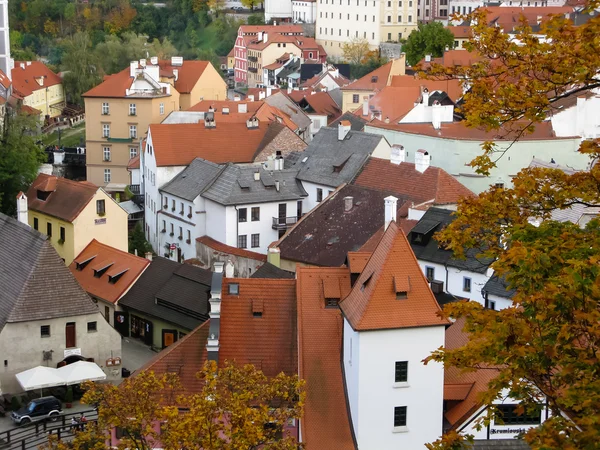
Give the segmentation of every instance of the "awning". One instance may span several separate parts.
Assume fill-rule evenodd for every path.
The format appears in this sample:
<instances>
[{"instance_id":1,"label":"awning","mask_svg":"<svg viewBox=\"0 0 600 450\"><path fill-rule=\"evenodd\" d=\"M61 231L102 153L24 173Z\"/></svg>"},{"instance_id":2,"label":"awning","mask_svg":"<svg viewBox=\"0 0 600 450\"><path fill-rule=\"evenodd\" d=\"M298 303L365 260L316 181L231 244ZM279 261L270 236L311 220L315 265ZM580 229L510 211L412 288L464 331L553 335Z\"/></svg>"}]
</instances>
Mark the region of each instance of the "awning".
<instances>
[{"instance_id":1,"label":"awning","mask_svg":"<svg viewBox=\"0 0 600 450\"><path fill-rule=\"evenodd\" d=\"M62 380L62 384L70 385L77 384L87 381L97 381L106 379L106 375L102 369L96 364L92 362L83 361L80 361L64 366L58 369L55 369Z\"/></svg>"},{"instance_id":2,"label":"awning","mask_svg":"<svg viewBox=\"0 0 600 450\"><path fill-rule=\"evenodd\" d=\"M38 366L15 375L22 388L26 391L51 387L64 385L65 384L62 377L57 373L57 369L44 366Z\"/></svg>"}]
</instances>

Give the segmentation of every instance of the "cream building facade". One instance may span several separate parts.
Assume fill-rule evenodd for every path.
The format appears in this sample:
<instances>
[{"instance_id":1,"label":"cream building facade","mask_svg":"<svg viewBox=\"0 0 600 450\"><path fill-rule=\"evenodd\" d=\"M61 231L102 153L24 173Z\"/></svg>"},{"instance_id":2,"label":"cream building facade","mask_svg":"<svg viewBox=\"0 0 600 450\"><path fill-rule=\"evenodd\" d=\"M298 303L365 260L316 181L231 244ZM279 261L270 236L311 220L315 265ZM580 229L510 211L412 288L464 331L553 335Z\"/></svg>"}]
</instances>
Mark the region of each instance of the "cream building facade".
<instances>
[{"instance_id":1,"label":"cream building facade","mask_svg":"<svg viewBox=\"0 0 600 450\"><path fill-rule=\"evenodd\" d=\"M417 5L418 0L318 0L315 35L318 43L322 45L329 56L343 58L343 45L353 39L363 39L367 41L371 50L377 49L382 42L396 42L402 39L406 39L410 33L416 29L418 24Z\"/></svg>"},{"instance_id":2,"label":"cream building facade","mask_svg":"<svg viewBox=\"0 0 600 450\"><path fill-rule=\"evenodd\" d=\"M39 111L40 119L47 117L53 118L61 115L63 110L66 105L66 99L62 83L62 79L40 61L17 61L11 72L13 88L13 93L22 99L24 105Z\"/></svg>"},{"instance_id":3,"label":"cream building facade","mask_svg":"<svg viewBox=\"0 0 600 450\"><path fill-rule=\"evenodd\" d=\"M209 61L185 61L180 57L174 57L169 60L159 60L155 57L150 59L131 62L129 68L109 77L102 83L84 94L86 115L87 180L104 188L109 192L123 192L129 183L130 178L127 166L130 160L138 155L141 143L150 124L159 123L173 111L185 110L203 100L226 100L227 88L226 83Z\"/></svg>"}]
</instances>

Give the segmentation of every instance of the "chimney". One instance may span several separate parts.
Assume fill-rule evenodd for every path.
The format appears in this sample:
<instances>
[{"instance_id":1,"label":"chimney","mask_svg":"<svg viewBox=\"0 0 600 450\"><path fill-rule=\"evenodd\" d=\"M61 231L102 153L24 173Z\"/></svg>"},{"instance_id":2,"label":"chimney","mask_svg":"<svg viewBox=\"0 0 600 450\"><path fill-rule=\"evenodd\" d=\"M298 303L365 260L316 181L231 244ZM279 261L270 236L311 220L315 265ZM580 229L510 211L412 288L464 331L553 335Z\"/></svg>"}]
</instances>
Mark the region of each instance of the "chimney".
<instances>
[{"instance_id":1,"label":"chimney","mask_svg":"<svg viewBox=\"0 0 600 450\"><path fill-rule=\"evenodd\" d=\"M24 70L25 70L25 64L21 62L20 64L20 68Z\"/></svg>"},{"instance_id":2,"label":"chimney","mask_svg":"<svg viewBox=\"0 0 600 450\"><path fill-rule=\"evenodd\" d=\"M396 221L397 213L397 198L393 196L389 196L384 199L385 209L385 230L392 221Z\"/></svg>"},{"instance_id":3,"label":"chimney","mask_svg":"<svg viewBox=\"0 0 600 450\"><path fill-rule=\"evenodd\" d=\"M130 64L130 76L131 78L135 78L138 66L138 61L131 61Z\"/></svg>"},{"instance_id":4,"label":"chimney","mask_svg":"<svg viewBox=\"0 0 600 450\"><path fill-rule=\"evenodd\" d=\"M254 102L255 100L255 99L254 95L248 95L247 99L249 100L247 101Z\"/></svg>"},{"instance_id":5,"label":"chimney","mask_svg":"<svg viewBox=\"0 0 600 450\"><path fill-rule=\"evenodd\" d=\"M364 99L363 101L362 110L362 115L364 116L368 116L369 112L369 104L368 99Z\"/></svg>"},{"instance_id":6,"label":"chimney","mask_svg":"<svg viewBox=\"0 0 600 450\"><path fill-rule=\"evenodd\" d=\"M438 130L441 128L442 116L442 108L440 104L438 103L434 103L432 107L432 125L434 129Z\"/></svg>"},{"instance_id":7,"label":"chimney","mask_svg":"<svg viewBox=\"0 0 600 450\"><path fill-rule=\"evenodd\" d=\"M268 42L268 33L264 32L266 33L263 33L263 42L266 43Z\"/></svg>"},{"instance_id":8,"label":"chimney","mask_svg":"<svg viewBox=\"0 0 600 450\"><path fill-rule=\"evenodd\" d=\"M341 121L338 125L338 139L339 141L343 141L346 137L351 129L351 125L349 121Z\"/></svg>"},{"instance_id":9,"label":"chimney","mask_svg":"<svg viewBox=\"0 0 600 450\"><path fill-rule=\"evenodd\" d=\"M249 119L248 119L246 123L248 129L255 129L259 127L259 123L258 119L254 116Z\"/></svg>"},{"instance_id":10,"label":"chimney","mask_svg":"<svg viewBox=\"0 0 600 450\"><path fill-rule=\"evenodd\" d=\"M234 95L234 100L235 102L239 102L241 99L241 97L237 94Z\"/></svg>"},{"instance_id":11,"label":"chimney","mask_svg":"<svg viewBox=\"0 0 600 450\"><path fill-rule=\"evenodd\" d=\"M158 65L158 57L155 56L150 58L150 61L152 65Z\"/></svg>"},{"instance_id":12,"label":"chimney","mask_svg":"<svg viewBox=\"0 0 600 450\"><path fill-rule=\"evenodd\" d=\"M225 266L225 276L228 278L233 278L234 276L234 264L230 261L232 260L228 260Z\"/></svg>"},{"instance_id":13,"label":"chimney","mask_svg":"<svg viewBox=\"0 0 600 450\"><path fill-rule=\"evenodd\" d=\"M146 252L145 254L145 258L150 261L154 260L153 259L153 255L152 252Z\"/></svg>"},{"instance_id":14,"label":"chimney","mask_svg":"<svg viewBox=\"0 0 600 450\"><path fill-rule=\"evenodd\" d=\"M140 59L139 61L139 65L143 68L147 67L146 66L146 59Z\"/></svg>"},{"instance_id":15,"label":"chimney","mask_svg":"<svg viewBox=\"0 0 600 450\"><path fill-rule=\"evenodd\" d=\"M424 87L422 91L422 104L426 106L429 106L429 93L428 88Z\"/></svg>"},{"instance_id":16,"label":"chimney","mask_svg":"<svg viewBox=\"0 0 600 450\"><path fill-rule=\"evenodd\" d=\"M255 173L254 171L254 180L256 181L260 181L260 172L258 169Z\"/></svg>"},{"instance_id":17,"label":"chimney","mask_svg":"<svg viewBox=\"0 0 600 450\"><path fill-rule=\"evenodd\" d=\"M277 192L281 191L280 190L280 182L279 180L275 180L275 187Z\"/></svg>"},{"instance_id":18,"label":"chimney","mask_svg":"<svg viewBox=\"0 0 600 450\"><path fill-rule=\"evenodd\" d=\"M391 155L390 162L393 164L399 165L400 163L405 162L405 156L406 154L403 146L398 144L394 144L391 148Z\"/></svg>"},{"instance_id":19,"label":"chimney","mask_svg":"<svg viewBox=\"0 0 600 450\"><path fill-rule=\"evenodd\" d=\"M257 38L258 42L262 42L263 38L263 32L259 31L257 34Z\"/></svg>"},{"instance_id":20,"label":"chimney","mask_svg":"<svg viewBox=\"0 0 600 450\"><path fill-rule=\"evenodd\" d=\"M214 116L214 112L208 112L204 114L205 128L216 128L216 124Z\"/></svg>"},{"instance_id":21,"label":"chimney","mask_svg":"<svg viewBox=\"0 0 600 450\"><path fill-rule=\"evenodd\" d=\"M238 106L238 113L247 113L247 104L245 103L239 103Z\"/></svg>"},{"instance_id":22,"label":"chimney","mask_svg":"<svg viewBox=\"0 0 600 450\"><path fill-rule=\"evenodd\" d=\"M276 153L275 163L274 166L274 170L283 170L284 168L284 162L282 154L280 150L277 150Z\"/></svg>"},{"instance_id":23,"label":"chimney","mask_svg":"<svg viewBox=\"0 0 600 450\"><path fill-rule=\"evenodd\" d=\"M293 93L292 92L292 88L291 85L288 85L287 92L289 94Z\"/></svg>"},{"instance_id":24,"label":"chimney","mask_svg":"<svg viewBox=\"0 0 600 450\"><path fill-rule=\"evenodd\" d=\"M210 301L210 311L209 315L210 319L209 326L209 334L206 347L208 354L208 359L212 361L218 361L220 325L220 313L222 290L224 262L215 262L211 282Z\"/></svg>"},{"instance_id":25,"label":"chimney","mask_svg":"<svg viewBox=\"0 0 600 450\"><path fill-rule=\"evenodd\" d=\"M18 221L24 224L28 225L28 203L27 196L23 192L19 192L17 196L17 217Z\"/></svg>"},{"instance_id":26,"label":"chimney","mask_svg":"<svg viewBox=\"0 0 600 450\"><path fill-rule=\"evenodd\" d=\"M223 107L222 110L222 114L224 115L228 115L230 110L229 111L229 107Z\"/></svg>"},{"instance_id":27,"label":"chimney","mask_svg":"<svg viewBox=\"0 0 600 450\"><path fill-rule=\"evenodd\" d=\"M431 157L427 151L420 149L415 154L415 169L421 173L424 173L430 165Z\"/></svg>"},{"instance_id":28,"label":"chimney","mask_svg":"<svg viewBox=\"0 0 600 450\"><path fill-rule=\"evenodd\" d=\"M173 74L176 82L178 79L178 69L173 69Z\"/></svg>"},{"instance_id":29,"label":"chimney","mask_svg":"<svg viewBox=\"0 0 600 450\"><path fill-rule=\"evenodd\" d=\"M183 57L177 56L173 56L171 59L171 65L174 66L182 66L183 64Z\"/></svg>"},{"instance_id":30,"label":"chimney","mask_svg":"<svg viewBox=\"0 0 600 450\"><path fill-rule=\"evenodd\" d=\"M272 89L271 87L267 87L266 90L266 97L270 97L272 93Z\"/></svg>"},{"instance_id":31,"label":"chimney","mask_svg":"<svg viewBox=\"0 0 600 450\"><path fill-rule=\"evenodd\" d=\"M344 210L345 212L349 212L352 209L353 205L353 197L351 196L346 196L348 197L344 197Z\"/></svg>"},{"instance_id":32,"label":"chimney","mask_svg":"<svg viewBox=\"0 0 600 450\"><path fill-rule=\"evenodd\" d=\"M265 91L261 90L260 92L259 90L259 98L257 99L262 100L265 98Z\"/></svg>"},{"instance_id":33,"label":"chimney","mask_svg":"<svg viewBox=\"0 0 600 450\"><path fill-rule=\"evenodd\" d=\"M425 62L431 62L431 56L432 55L429 54L425 55Z\"/></svg>"}]
</instances>

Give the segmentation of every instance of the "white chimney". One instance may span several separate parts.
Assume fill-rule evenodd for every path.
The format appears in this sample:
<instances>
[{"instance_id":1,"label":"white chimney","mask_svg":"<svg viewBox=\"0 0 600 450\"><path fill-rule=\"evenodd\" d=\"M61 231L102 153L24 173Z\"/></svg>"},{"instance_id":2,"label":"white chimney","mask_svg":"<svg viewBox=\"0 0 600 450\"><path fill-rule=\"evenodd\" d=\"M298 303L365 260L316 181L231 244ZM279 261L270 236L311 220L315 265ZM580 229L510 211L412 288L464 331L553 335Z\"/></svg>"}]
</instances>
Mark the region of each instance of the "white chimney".
<instances>
[{"instance_id":1,"label":"white chimney","mask_svg":"<svg viewBox=\"0 0 600 450\"><path fill-rule=\"evenodd\" d=\"M248 99L250 102L254 102L255 100L255 99L254 95L248 95Z\"/></svg>"},{"instance_id":2,"label":"white chimney","mask_svg":"<svg viewBox=\"0 0 600 450\"><path fill-rule=\"evenodd\" d=\"M434 129L439 130L441 127L442 117L442 113L443 113L441 105L439 103L435 103L432 107L432 125Z\"/></svg>"},{"instance_id":3,"label":"white chimney","mask_svg":"<svg viewBox=\"0 0 600 450\"><path fill-rule=\"evenodd\" d=\"M369 112L369 104L368 99L364 99L363 101L362 110L362 115L364 116L368 116Z\"/></svg>"},{"instance_id":4,"label":"white chimney","mask_svg":"<svg viewBox=\"0 0 600 450\"><path fill-rule=\"evenodd\" d=\"M152 65L158 65L158 57L154 56L155 57L151 57L150 60Z\"/></svg>"},{"instance_id":5,"label":"white chimney","mask_svg":"<svg viewBox=\"0 0 600 450\"><path fill-rule=\"evenodd\" d=\"M260 181L260 171L256 170L258 171L254 172L254 180L256 181Z\"/></svg>"},{"instance_id":6,"label":"white chimney","mask_svg":"<svg viewBox=\"0 0 600 450\"><path fill-rule=\"evenodd\" d=\"M351 129L351 125L349 121L341 121L338 125L338 139L339 141L343 141Z\"/></svg>"},{"instance_id":7,"label":"white chimney","mask_svg":"<svg viewBox=\"0 0 600 450\"><path fill-rule=\"evenodd\" d=\"M261 90L260 92L259 90L259 100L263 100L265 97L265 91Z\"/></svg>"},{"instance_id":8,"label":"white chimney","mask_svg":"<svg viewBox=\"0 0 600 450\"><path fill-rule=\"evenodd\" d=\"M213 270L214 273L223 273L224 263L222 262L214 262L213 265L214 269Z\"/></svg>"},{"instance_id":9,"label":"white chimney","mask_svg":"<svg viewBox=\"0 0 600 450\"><path fill-rule=\"evenodd\" d=\"M223 107L222 110L222 114L224 115L228 115L230 111L229 107Z\"/></svg>"},{"instance_id":10,"label":"white chimney","mask_svg":"<svg viewBox=\"0 0 600 450\"><path fill-rule=\"evenodd\" d=\"M275 187L277 192L281 191L280 190L280 182L279 180L275 180Z\"/></svg>"},{"instance_id":11,"label":"white chimney","mask_svg":"<svg viewBox=\"0 0 600 450\"><path fill-rule=\"evenodd\" d=\"M392 164L394 164L398 165L403 162L405 162L405 156L406 154L403 146L398 144L394 144L391 148L391 156L390 160Z\"/></svg>"},{"instance_id":12,"label":"white chimney","mask_svg":"<svg viewBox=\"0 0 600 450\"><path fill-rule=\"evenodd\" d=\"M20 68L24 70L25 70L25 64L24 63L20 63Z\"/></svg>"},{"instance_id":13,"label":"white chimney","mask_svg":"<svg viewBox=\"0 0 600 450\"><path fill-rule=\"evenodd\" d=\"M385 209L385 230L392 221L396 221L397 215L397 198L393 196L389 196L384 199Z\"/></svg>"},{"instance_id":14,"label":"white chimney","mask_svg":"<svg viewBox=\"0 0 600 450\"><path fill-rule=\"evenodd\" d=\"M262 42L263 38L263 32L258 31L257 36L258 42Z\"/></svg>"},{"instance_id":15,"label":"white chimney","mask_svg":"<svg viewBox=\"0 0 600 450\"><path fill-rule=\"evenodd\" d=\"M241 97L237 94L235 94L234 97L234 101L239 102L241 99Z\"/></svg>"},{"instance_id":16,"label":"white chimney","mask_svg":"<svg viewBox=\"0 0 600 450\"><path fill-rule=\"evenodd\" d=\"M234 264L230 261L232 260L228 260L225 266L225 276L228 278L233 278L234 276Z\"/></svg>"},{"instance_id":17,"label":"white chimney","mask_svg":"<svg viewBox=\"0 0 600 450\"><path fill-rule=\"evenodd\" d=\"M351 196L346 196L348 197L344 197L344 211L347 212L351 210L353 206L353 197Z\"/></svg>"},{"instance_id":18,"label":"white chimney","mask_svg":"<svg viewBox=\"0 0 600 450\"><path fill-rule=\"evenodd\" d=\"M268 33L264 32L266 33L263 33L263 42L266 43L268 42Z\"/></svg>"},{"instance_id":19,"label":"white chimney","mask_svg":"<svg viewBox=\"0 0 600 450\"><path fill-rule=\"evenodd\" d=\"M146 59L140 59L139 62L140 66L143 68L147 67L146 66Z\"/></svg>"},{"instance_id":20,"label":"white chimney","mask_svg":"<svg viewBox=\"0 0 600 450\"><path fill-rule=\"evenodd\" d=\"M267 87L266 90L266 97L270 97L272 93L272 89L271 87Z\"/></svg>"},{"instance_id":21,"label":"white chimney","mask_svg":"<svg viewBox=\"0 0 600 450\"><path fill-rule=\"evenodd\" d=\"M429 104L429 92L427 88L423 88L422 95L422 103L424 106L428 106Z\"/></svg>"},{"instance_id":22,"label":"white chimney","mask_svg":"<svg viewBox=\"0 0 600 450\"><path fill-rule=\"evenodd\" d=\"M177 56L173 56L171 59L171 65L174 66L182 66L183 64L183 57Z\"/></svg>"},{"instance_id":23,"label":"white chimney","mask_svg":"<svg viewBox=\"0 0 600 450\"><path fill-rule=\"evenodd\" d=\"M427 151L420 149L415 154L415 169L421 173L424 173L430 165L431 157Z\"/></svg>"},{"instance_id":24,"label":"white chimney","mask_svg":"<svg viewBox=\"0 0 600 450\"><path fill-rule=\"evenodd\" d=\"M18 221L24 224L28 225L28 203L27 196L23 192L19 192L17 196L17 217Z\"/></svg>"},{"instance_id":25,"label":"white chimney","mask_svg":"<svg viewBox=\"0 0 600 450\"><path fill-rule=\"evenodd\" d=\"M153 259L153 255L152 252L146 252L145 254L145 258L150 261L154 260Z\"/></svg>"},{"instance_id":26,"label":"white chimney","mask_svg":"<svg viewBox=\"0 0 600 450\"><path fill-rule=\"evenodd\" d=\"M292 88L291 85L288 85L287 92L289 94L293 93L292 92Z\"/></svg>"},{"instance_id":27,"label":"white chimney","mask_svg":"<svg viewBox=\"0 0 600 450\"><path fill-rule=\"evenodd\" d=\"M173 74L176 82L178 79L178 69L173 69Z\"/></svg>"},{"instance_id":28,"label":"white chimney","mask_svg":"<svg viewBox=\"0 0 600 450\"><path fill-rule=\"evenodd\" d=\"M425 61L427 62L431 62L431 56L432 55L428 54L426 55L425 56Z\"/></svg>"},{"instance_id":29,"label":"white chimney","mask_svg":"<svg viewBox=\"0 0 600 450\"><path fill-rule=\"evenodd\" d=\"M130 64L130 77L135 78L138 67L138 61L131 61Z\"/></svg>"},{"instance_id":30,"label":"white chimney","mask_svg":"<svg viewBox=\"0 0 600 450\"><path fill-rule=\"evenodd\" d=\"M239 103L238 106L238 113L247 113L247 104L245 103Z\"/></svg>"}]
</instances>

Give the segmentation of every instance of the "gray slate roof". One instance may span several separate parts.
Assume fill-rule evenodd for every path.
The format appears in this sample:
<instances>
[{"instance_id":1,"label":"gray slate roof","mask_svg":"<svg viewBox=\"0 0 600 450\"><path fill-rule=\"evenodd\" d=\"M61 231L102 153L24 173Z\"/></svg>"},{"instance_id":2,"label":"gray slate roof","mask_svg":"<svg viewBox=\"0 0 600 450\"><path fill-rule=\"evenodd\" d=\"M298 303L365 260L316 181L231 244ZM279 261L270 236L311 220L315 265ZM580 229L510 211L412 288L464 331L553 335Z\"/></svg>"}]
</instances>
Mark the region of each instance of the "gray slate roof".
<instances>
[{"instance_id":1,"label":"gray slate roof","mask_svg":"<svg viewBox=\"0 0 600 450\"><path fill-rule=\"evenodd\" d=\"M192 201L206 189L215 178L225 167L225 165L219 165L201 158L197 158L192 161L188 167L181 172L159 190L159 191L190 201Z\"/></svg>"},{"instance_id":2,"label":"gray slate roof","mask_svg":"<svg viewBox=\"0 0 600 450\"><path fill-rule=\"evenodd\" d=\"M351 122L351 131L363 131L365 125L368 121L361 117L351 113L352 112L346 112L340 117L329 125L331 127L337 127L341 121L345 120Z\"/></svg>"},{"instance_id":3,"label":"gray slate roof","mask_svg":"<svg viewBox=\"0 0 600 450\"><path fill-rule=\"evenodd\" d=\"M0 331L8 323L57 318L99 313L98 309L87 294L81 287L44 235L10 217L0 213Z\"/></svg>"},{"instance_id":4,"label":"gray slate roof","mask_svg":"<svg viewBox=\"0 0 600 450\"><path fill-rule=\"evenodd\" d=\"M293 169L287 169L276 171L267 171L261 166L239 166L229 163L210 186L203 192L202 196L223 205L233 205L298 200L308 195L296 178L298 171ZM255 174L258 170L260 174L260 180L255 180ZM279 181L279 191L275 186Z\"/></svg>"},{"instance_id":5,"label":"gray slate roof","mask_svg":"<svg viewBox=\"0 0 600 450\"><path fill-rule=\"evenodd\" d=\"M491 295L503 298L511 299L517 291L513 289L509 289L507 284L503 277L501 278L494 274L486 283L483 288L482 291Z\"/></svg>"},{"instance_id":6,"label":"gray slate roof","mask_svg":"<svg viewBox=\"0 0 600 450\"><path fill-rule=\"evenodd\" d=\"M265 103L278 108L282 111L290 116L292 121L301 129L306 129L311 125L312 121L305 112L294 103L291 99L281 92L278 92L264 99Z\"/></svg>"},{"instance_id":7,"label":"gray slate roof","mask_svg":"<svg viewBox=\"0 0 600 450\"><path fill-rule=\"evenodd\" d=\"M337 187L344 183L351 182L366 162L375 149L385 138L380 135L369 133L349 131L344 140L338 140L338 128L322 127L305 150L306 163L303 158L295 167L300 169L298 176L300 180L333 187Z\"/></svg>"},{"instance_id":8,"label":"gray slate roof","mask_svg":"<svg viewBox=\"0 0 600 450\"><path fill-rule=\"evenodd\" d=\"M439 247L437 241L431 236L455 220L452 215L453 211L439 208L432 207L427 210L423 216L409 234L409 239L413 251L418 260L427 261L477 273L485 273L492 261L488 259L482 259L475 256L480 252L476 250L470 250L466 252L465 259L461 260L453 258L452 252ZM422 236L421 242L415 242L418 234Z\"/></svg>"},{"instance_id":9,"label":"gray slate roof","mask_svg":"<svg viewBox=\"0 0 600 450\"><path fill-rule=\"evenodd\" d=\"M181 264L162 257L155 257L148 267L132 287L119 302L119 304L190 330L195 328L208 319L209 308L210 288L212 273L208 270L187 264ZM158 301L169 303L169 305L159 304Z\"/></svg>"},{"instance_id":10,"label":"gray slate roof","mask_svg":"<svg viewBox=\"0 0 600 450\"><path fill-rule=\"evenodd\" d=\"M295 274L282 269L270 263L266 262L255 272L249 278L257 278L266 279L264 278L273 279L295 279Z\"/></svg>"}]
</instances>

